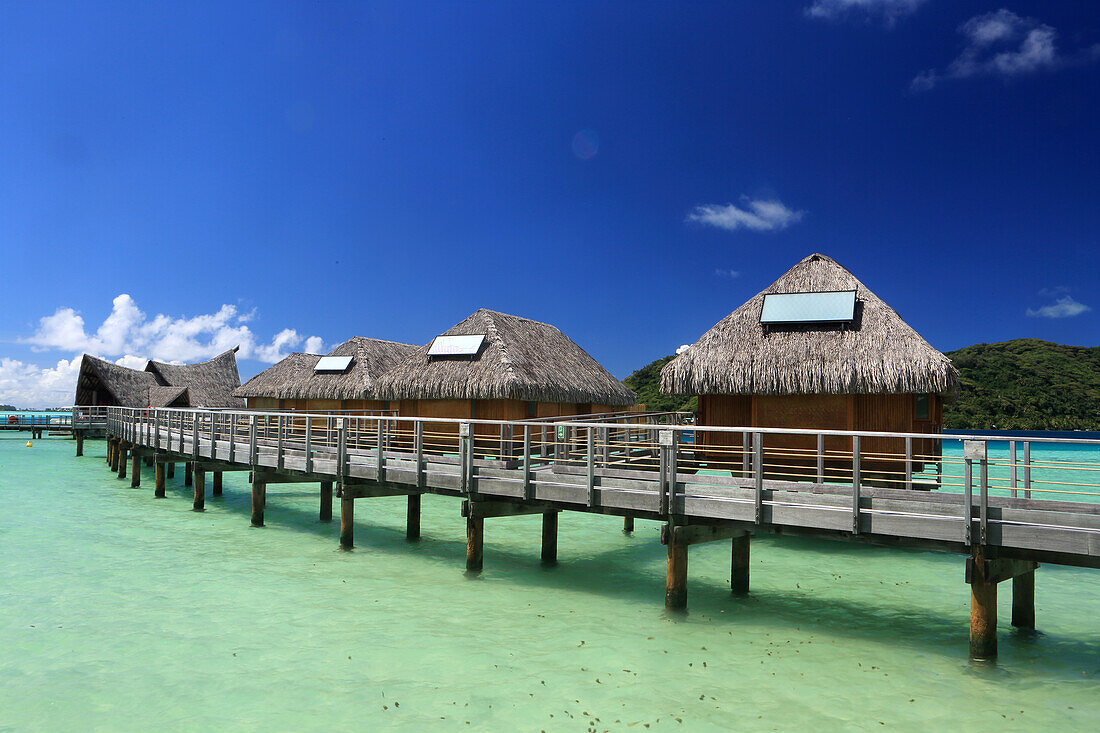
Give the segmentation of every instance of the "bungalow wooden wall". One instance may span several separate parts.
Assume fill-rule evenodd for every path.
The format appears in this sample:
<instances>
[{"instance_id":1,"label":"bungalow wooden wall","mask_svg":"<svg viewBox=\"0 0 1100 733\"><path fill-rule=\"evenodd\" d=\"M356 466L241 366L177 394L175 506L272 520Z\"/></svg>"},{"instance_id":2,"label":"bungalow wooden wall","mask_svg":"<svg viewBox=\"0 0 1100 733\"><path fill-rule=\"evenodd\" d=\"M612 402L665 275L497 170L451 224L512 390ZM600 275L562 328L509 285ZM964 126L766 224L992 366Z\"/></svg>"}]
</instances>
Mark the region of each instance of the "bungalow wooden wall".
<instances>
[{"instance_id":1,"label":"bungalow wooden wall","mask_svg":"<svg viewBox=\"0 0 1100 733\"><path fill-rule=\"evenodd\" d=\"M246 399L246 404L248 409L263 410L274 410L280 408L280 400L276 398L258 397L250 397Z\"/></svg>"},{"instance_id":2,"label":"bungalow wooden wall","mask_svg":"<svg viewBox=\"0 0 1100 733\"><path fill-rule=\"evenodd\" d=\"M752 422L751 397L746 395L704 395L699 397L697 424L705 426L750 426ZM700 459L707 463L707 468L723 470L738 470L742 464L741 454L731 452L742 450L743 437L741 433L707 433L696 431L696 444L719 449L714 451L703 452Z\"/></svg>"}]
</instances>

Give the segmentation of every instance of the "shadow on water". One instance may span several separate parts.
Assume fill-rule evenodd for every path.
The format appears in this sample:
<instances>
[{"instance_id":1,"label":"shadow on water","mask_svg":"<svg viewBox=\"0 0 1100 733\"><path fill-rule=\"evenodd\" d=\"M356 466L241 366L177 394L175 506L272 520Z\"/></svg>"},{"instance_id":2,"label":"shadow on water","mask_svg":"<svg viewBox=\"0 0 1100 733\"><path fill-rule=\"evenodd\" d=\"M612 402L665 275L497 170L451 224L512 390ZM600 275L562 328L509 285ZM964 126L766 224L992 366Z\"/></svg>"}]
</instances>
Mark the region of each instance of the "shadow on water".
<instances>
[{"instance_id":1,"label":"shadow on water","mask_svg":"<svg viewBox=\"0 0 1100 733\"><path fill-rule=\"evenodd\" d=\"M541 563L538 525L529 525L532 540L529 553L493 545L491 528L486 530L486 571L465 573L472 582L493 579L527 586L574 593L579 592L653 605L671 623L708 623L735 634L741 625L767 626L777 638L787 633L818 630L832 636L856 639L886 639L892 645L965 658L968 629L965 611L949 616L913 605L904 609L892 604L887 586L868 603L825 595L770 589L735 596L727 584L714 582L712 577L689 577L689 611L669 611L662 608L665 550L650 531L656 523L639 521L635 535L624 535L609 523L609 534L621 535L624 544L613 549L567 548L559 534L559 554L567 554L573 549L583 553L549 565ZM453 563L459 573L465 554L465 526L455 506L454 535L442 535L423 530L421 540L409 541L401 527L370 525L370 498L356 501L355 549L347 554L415 554L439 563ZM280 484L269 487L265 517L267 531L293 531L325 538L339 552L339 499L334 499L334 521L324 523L318 519L319 491L316 484ZM865 565L904 553L925 560L944 556L918 550L870 547L808 538L763 536L754 541L754 547L805 551L807 569L829 567L832 562L848 563L847 576L853 561ZM1100 637L1087 640L1012 628L1005 617L1000 632L1002 659L1010 652L1022 657L1048 655L1056 647L1061 665L1090 667L1100 655ZM216 509L241 516L241 529L250 529L251 497L226 473L222 497L210 496L211 478L207 477L206 510ZM183 470L177 469L176 476L165 483L167 500L192 502L192 488L184 486ZM960 599L968 596L962 581L962 557L955 557L944 583L957 584ZM152 502L152 469L144 469L141 489ZM996 664L972 663L974 674L999 674ZM280 501L314 499L312 511ZM753 573L768 573L766 560L753 560Z\"/></svg>"}]
</instances>

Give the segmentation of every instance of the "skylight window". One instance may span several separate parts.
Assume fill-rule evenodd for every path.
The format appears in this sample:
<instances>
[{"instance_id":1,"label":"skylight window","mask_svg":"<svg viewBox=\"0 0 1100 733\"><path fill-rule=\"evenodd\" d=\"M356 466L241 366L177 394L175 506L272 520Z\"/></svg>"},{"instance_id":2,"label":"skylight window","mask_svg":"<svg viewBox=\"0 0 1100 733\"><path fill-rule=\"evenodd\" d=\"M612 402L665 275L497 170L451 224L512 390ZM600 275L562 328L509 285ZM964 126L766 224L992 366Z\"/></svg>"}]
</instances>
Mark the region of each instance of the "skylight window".
<instances>
[{"instance_id":1,"label":"skylight window","mask_svg":"<svg viewBox=\"0 0 1100 733\"><path fill-rule=\"evenodd\" d=\"M337 373L346 371L350 365L353 357L349 356L324 356L319 359L314 368L314 372L335 372Z\"/></svg>"},{"instance_id":2,"label":"skylight window","mask_svg":"<svg viewBox=\"0 0 1100 733\"><path fill-rule=\"evenodd\" d=\"M766 324L833 323L851 322L854 318L856 290L849 291L765 294L759 322Z\"/></svg>"},{"instance_id":3,"label":"skylight window","mask_svg":"<svg viewBox=\"0 0 1100 733\"><path fill-rule=\"evenodd\" d=\"M479 352L485 338L485 334L471 335L443 336L436 337L429 348L428 356L474 356Z\"/></svg>"}]
</instances>

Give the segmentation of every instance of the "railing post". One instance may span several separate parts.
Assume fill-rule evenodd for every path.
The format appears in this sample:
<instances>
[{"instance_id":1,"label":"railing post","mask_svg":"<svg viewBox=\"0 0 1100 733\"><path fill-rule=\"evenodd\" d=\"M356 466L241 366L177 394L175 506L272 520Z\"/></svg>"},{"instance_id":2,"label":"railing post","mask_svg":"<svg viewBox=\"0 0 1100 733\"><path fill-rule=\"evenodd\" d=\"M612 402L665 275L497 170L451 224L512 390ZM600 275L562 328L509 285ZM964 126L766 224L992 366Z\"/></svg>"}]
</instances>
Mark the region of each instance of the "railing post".
<instances>
[{"instance_id":1,"label":"railing post","mask_svg":"<svg viewBox=\"0 0 1100 733\"><path fill-rule=\"evenodd\" d=\"M159 427L160 413L159 409L154 411L154 435L153 446L155 450L159 450L160 446L160 431Z\"/></svg>"},{"instance_id":2,"label":"railing post","mask_svg":"<svg viewBox=\"0 0 1100 733\"><path fill-rule=\"evenodd\" d=\"M343 478L345 473L347 458L346 452L347 448L346 442L347 438L345 422L345 418L341 418L336 419L337 429L337 475L341 482L341 486L343 486Z\"/></svg>"},{"instance_id":3,"label":"railing post","mask_svg":"<svg viewBox=\"0 0 1100 733\"><path fill-rule=\"evenodd\" d=\"M307 416L305 428L305 446L304 469L306 473L312 473L313 466L312 445L312 418Z\"/></svg>"},{"instance_id":4,"label":"railing post","mask_svg":"<svg viewBox=\"0 0 1100 733\"><path fill-rule=\"evenodd\" d=\"M1010 497L1017 498L1017 467L1016 463L1017 453L1015 440L1010 440L1009 442L1010 490Z\"/></svg>"},{"instance_id":5,"label":"railing post","mask_svg":"<svg viewBox=\"0 0 1100 733\"><path fill-rule=\"evenodd\" d=\"M752 433L746 431L742 433L742 478L748 478L751 474L753 464L752 443Z\"/></svg>"},{"instance_id":6,"label":"railing post","mask_svg":"<svg viewBox=\"0 0 1100 733\"><path fill-rule=\"evenodd\" d=\"M532 482L531 459L530 426L524 424L523 429L523 495L525 500L533 500L534 494Z\"/></svg>"},{"instance_id":7,"label":"railing post","mask_svg":"<svg viewBox=\"0 0 1100 733\"><path fill-rule=\"evenodd\" d=\"M236 413L231 413L226 417L229 424L229 463L235 463L235 438L237 423L237 417Z\"/></svg>"},{"instance_id":8,"label":"railing post","mask_svg":"<svg viewBox=\"0 0 1100 733\"><path fill-rule=\"evenodd\" d=\"M414 424L414 447L416 455L416 481L418 489L425 489L426 481L423 451L423 431L424 423L418 419Z\"/></svg>"},{"instance_id":9,"label":"railing post","mask_svg":"<svg viewBox=\"0 0 1100 733\"><path fill-rule=\"evenodd\" d=\"M852 530L853 534L860 534L860 486L861 482L860 451L860 436L855 434L852 438L852 448L853 452L852 465L853 476L852 483L853 500L852 509Z\"/></svg>"},{"instance_id":10,"label":"railing post","mask_svg":"<svg viewBox=\"0 0 1100 733\"><path fill-rule=\"evenodd\" d=\"M277 416L276 433L276 440L277 444L276 453L276 465L279 470L284 469L284 443L285 421L285 415L281 413Z\"/></svg>"},{"instance_id":11,"label":"railing post","mask_svg":"<svg viewBox=\"0 0 1100 733\"><path fill-rule=\"evenodd\" d=\"M754 520L756 524L760 524L762 520L763 486L764 472L763 439L763 433L755 432L752 439L753 446L754 503Z\"/></svg>"},{"instance_id":12,"label":"railing post","mask_svg":"<svg viewBox=\"0 0 1100 733\"><path fill-rule=\"evenodd\" d=\"M824 485L825 479L825 464L824 441L824 434L817 434L817 454L816 458L817 468L817 482Z\"/></svg>"},{"instance_id":13,"label":"railing post","mask_svg":"<svg viewBox=\"0 0 1100 733\"><path fill-rule=\"evenodd\" d=\"M193 458L197 459L199 456L199 417L198 412L193 412L192 429L192 448Z\"/></svg>"},{"instance_id":14,"label":"railing post","mask_svg":"<svg viewBox=\"0 0 1100 733\"><path fill-rule=\"evenodd\" d=\"M586 437L586 457L587 491L587 507L594 507L595 463L595 451L594 428L588 426Z\"/></svg>"},{"instance_id":15,"label":"railing post","mask_svg":"<svg viewBox=\"0 0 1100 733\"><path fill-rule=\"evenodd\" d=\"M673 440L672 430L660 430L658 434L660 489L661 494L660 501L660 513L671 518L673 507L673 488L670 479L670 451Z\"/></svg>"},{"instance_id":16,"label":"railing post","mask_svg":"<svg viewBox=\"0 0 1100 733\"><path fill-rule=\"evenodd\" d=\"M963 482L964 536L964 541L967 546L972 545L973 505L972 489L973 477L973 460L984 461L985 443L981 441L969 441L964 441L964 473Z\"/></svg>"},{"instance_id":17,"label":"railing post","mask_svg":"<svg viewBox=\"0 0 1100 733\"><path fill-rule=\"evenodd\" d=\"M461 486L461 490L468 495L472 496L474 492L471 471L472 456L471 437L471 428L470 423L464 422L459 424L459 447Z\"/></svg>"},{"instance_id":18,"label":"railing post","mask_svg":"<svg viewBox=\"0 0 1100 733\"><path fill-rule=\"evenodd\" d=\"M913 448L911 435L905 438L905 489L912 489L913 461Z\"/></svg>"},{"instance_id":19,"label":"railing post","mask_svg":"<svg viewBox=\"0 0 1100 733\"><path fill-rule=\"evenodd\" d=\"M1024 441L1023 451L1024 471L1024 499L1031 499L1031 462L1030 441Z\"/></svg>"},{"instance_id":20,"label":"railing post","mask_svg":"<svg viewBox=\"0 0 1100 733\"><path fill-rule=\"evenodd\" d=\"M249 415L249 464L255 468L258 464L258 448L256 415Z\"/></svg>"},{"instance_id":21,"label":"railing post","mask_svg":"<svg viewBox=\"0 0 1100 733\"><path fill-rule=\"evenodd\" d=\"M385 480L384 442L384 418L377 418L376 433L376 442L377 456L376 473L377 481L381 482Z\"/></svg>"},{"instance_id":22,"label":"railing post","mask_svg":"<svg viewBox=\"0 0 1100 733\"><path fill-rule=\"evenodd\" d=\"M988 465L987 446L983 441L983 457L980 462L980 544L985 546L988 542Z\"/></svg>"}]
</instances>

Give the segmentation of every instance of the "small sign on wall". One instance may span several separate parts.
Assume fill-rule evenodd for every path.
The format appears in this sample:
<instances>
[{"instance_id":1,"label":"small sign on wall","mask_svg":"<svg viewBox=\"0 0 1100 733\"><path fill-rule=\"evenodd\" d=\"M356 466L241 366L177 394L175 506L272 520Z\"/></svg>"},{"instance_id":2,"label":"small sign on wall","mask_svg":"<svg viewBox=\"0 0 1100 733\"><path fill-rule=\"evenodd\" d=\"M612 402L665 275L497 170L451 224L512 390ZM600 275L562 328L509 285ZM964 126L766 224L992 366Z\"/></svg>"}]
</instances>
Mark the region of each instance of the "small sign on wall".
<instances>
[{"instance_id":1,"label":"small sign on wall","mask_svg":"<svg viewBox=\"0 0 1100 733\"><path fill-rule=\"evenodd\" d=\"M983 461L987 460L987 443L984 441L966 440L964 443L964 460Z\"/></svg>"}]
</instances>

